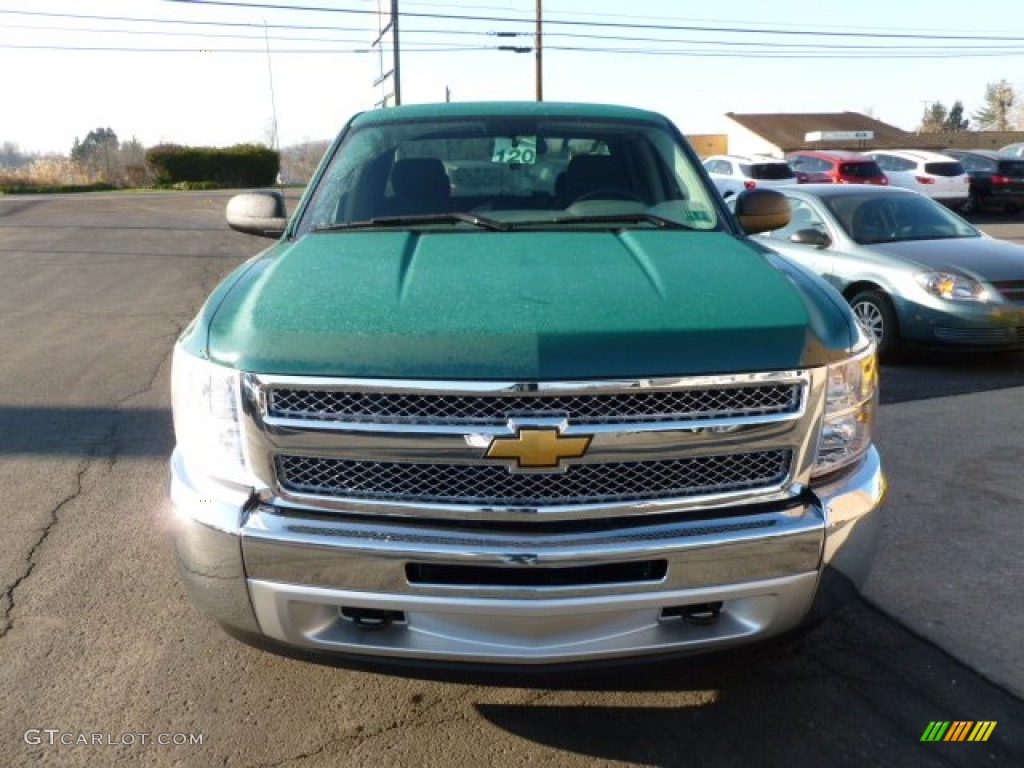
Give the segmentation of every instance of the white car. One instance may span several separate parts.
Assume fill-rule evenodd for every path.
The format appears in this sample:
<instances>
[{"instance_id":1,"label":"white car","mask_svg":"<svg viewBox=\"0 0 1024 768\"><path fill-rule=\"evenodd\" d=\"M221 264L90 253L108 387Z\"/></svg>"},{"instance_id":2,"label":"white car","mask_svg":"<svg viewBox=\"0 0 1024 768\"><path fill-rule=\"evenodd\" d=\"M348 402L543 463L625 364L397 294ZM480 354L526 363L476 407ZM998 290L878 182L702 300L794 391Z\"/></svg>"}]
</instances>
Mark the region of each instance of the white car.
<instances>
[{"instance_id":1,"label":"white car","mask_svg":"<svg viewBox=\"0 0 1024 768\"><path fill-rule=\"evenodd\" d=\"M1018 143L1013 143L1003 147L999 151L1000 154L1009 155L1015 157L1024 157L1024 142L1020 142Z\"/></svg>"},{"instance_id":2,"label":"white car","mask_svg":"<svg viewBox=\"0 0 1024 768\"><path fill-rule=\"evenodd\" d=\"M797 183L796 177L792 169L786 161L768 156L714 155L704 159L703 164L716 187L723 198L729 198L746 189L778 186Z\"/></svg>"},{"instance_id":3,"label":"white car","mask_svg":"<svg viewBox=\"0 0 1024 768\"><path fill-rule=\"evenodd\" d=\"M958 159L943 154L922 150L880 150L865 153L875 161L889 179L889 185L910 189L951 207L958 207L966 201L970 192L970 181L966 170Z\"/></svg>"}]
</instances>

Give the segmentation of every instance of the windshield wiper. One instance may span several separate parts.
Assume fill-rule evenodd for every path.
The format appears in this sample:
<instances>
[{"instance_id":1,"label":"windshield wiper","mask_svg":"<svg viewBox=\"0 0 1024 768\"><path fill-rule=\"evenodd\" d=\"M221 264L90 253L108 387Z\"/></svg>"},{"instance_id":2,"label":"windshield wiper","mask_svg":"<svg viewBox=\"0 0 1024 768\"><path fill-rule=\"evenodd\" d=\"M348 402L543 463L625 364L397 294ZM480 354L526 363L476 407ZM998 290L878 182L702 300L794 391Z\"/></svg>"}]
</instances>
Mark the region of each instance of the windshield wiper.
<instances>
[{"instance_id":1,"label":"windshield wiper","mask_svg":"<svg viewBox=\"0 0 1024 768\"><path fill-rule=\"evenodd\" d=\"M630 223L648 223L662 229L693 229L678 221L647 212L624 212L622 213L558 217L547 221L538 223L564 224L591 223L625 224Z\"/></svg>"},{"instance_id":2,"label":"windshield wiper","mask_svg":"<svg viewBox=\"0 0 1024 768\"><path fill-rule=\"evenodd\" d=\"M400 226L410 226L440 223L468 223L481 228L497 231L508 231L512 228L506 223L472 213L458 212L451 213L423 214L375 217L370 219L315 227L310 231L317 232L326 232L341 231L351 229Z\"/></svg>"}]
</instances>

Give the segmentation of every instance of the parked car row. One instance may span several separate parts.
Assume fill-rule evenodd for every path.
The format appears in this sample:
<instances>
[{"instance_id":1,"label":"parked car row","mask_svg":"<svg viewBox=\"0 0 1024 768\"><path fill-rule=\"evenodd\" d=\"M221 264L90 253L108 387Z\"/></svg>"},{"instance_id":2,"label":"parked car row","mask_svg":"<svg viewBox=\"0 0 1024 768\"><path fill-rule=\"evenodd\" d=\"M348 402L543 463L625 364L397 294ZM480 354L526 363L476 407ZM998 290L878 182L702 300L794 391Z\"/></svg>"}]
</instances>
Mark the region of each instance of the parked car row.
<instances>
[{"instance_id":1,"label":"parked car row","mask_svg":"<svg viewBox=\"0 0 1024 768\"><path fill-rule=\"evenodd\" d=\"M891 185L915 191L951 207L961 207L970 197L970 179L963 165L952 157L934 152L913 150L886 150L865 153L874 160L887 176Z\"/></svg>"},{"instance_id":2,"label":"parked car row","mask_svg":"<svg viewBox=\"0 0 1024 768\"><path fill-rule=\"evenodd\" d=\"M768 156L715 155L707 158L702 162L723 198L728 198L746 189L778 186L800 182L789 162Z\"/></svg>"},{"instance_id":3,"label":"parked car row","mask_svg":"<svg viewBox=\"0 0 1024 768\"><path fill-rule=\"evenodd\" d=\"M990 209L1011 213L1024 208L1024 143L1009 145L998 151L984 150L948 150L944 153L913 149L903 150L878 150L861 153L843 150L800 150L787 153L784 160L767 156L717 155L705 158L704 165L722 196L727 199L745 189L801 183L868 184L883 186L891 185L912 190L952 208L968 212Z\"/></svg>"},{"instance_id":4,"label":"parked car row","mask_svg":"<svg viewBox=\"0 0 1024 768\"><path fill-rule=\"evenodd\" d=\"M887 185L890 181L875 161L867 156L856 152L837 150L820 151L814 150L799 150L787 154L786 159L797 172L804 175L802 182Z\"/></svg>"},{"instance_id":5,"label":"parked car row","mask_svg":"<svg viewBox=\"0 0 1024 768\"><path fill-rule=\"evenodd\" d=\"M972 212L984 209L995 209L1008 213L1012 213L1024 208L1024 156L1015 156L1005 152L1007 148L998 152L987 150L949 150L948 154L963 165L970 178L970 193L962 208L965 212Z\"/></svg>"}]
</instances>

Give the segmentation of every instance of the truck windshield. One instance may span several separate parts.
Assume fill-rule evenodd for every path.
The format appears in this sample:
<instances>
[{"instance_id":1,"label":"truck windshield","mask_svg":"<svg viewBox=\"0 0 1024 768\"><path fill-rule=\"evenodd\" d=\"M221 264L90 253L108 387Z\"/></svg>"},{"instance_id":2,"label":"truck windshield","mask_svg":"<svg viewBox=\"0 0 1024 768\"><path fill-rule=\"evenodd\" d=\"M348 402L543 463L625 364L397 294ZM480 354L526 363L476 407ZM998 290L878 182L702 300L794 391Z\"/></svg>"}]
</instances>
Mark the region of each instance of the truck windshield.
<instances>
[{"instance_id":1,"label":"truck windshield","mask_svg":"<svg viewBox=\"0 0 1024 768\"><path fill-rule=\"evenodd\" d=\"M657 219L688 228L710 230L719 227L717 210L698 170L676 136L660 124L631 121L541 118L462 118L445 120L379 122L353 129L337 149L312 193L298 228L299 235L312 230L344 230L346 224L374 224L380 226L410 226L410 217L422 217L433 226L466 226L467 218L437 214L471 214L509 224L571 226L622 213L622 226L650 227Z\"/></svg>"}]
</instances>

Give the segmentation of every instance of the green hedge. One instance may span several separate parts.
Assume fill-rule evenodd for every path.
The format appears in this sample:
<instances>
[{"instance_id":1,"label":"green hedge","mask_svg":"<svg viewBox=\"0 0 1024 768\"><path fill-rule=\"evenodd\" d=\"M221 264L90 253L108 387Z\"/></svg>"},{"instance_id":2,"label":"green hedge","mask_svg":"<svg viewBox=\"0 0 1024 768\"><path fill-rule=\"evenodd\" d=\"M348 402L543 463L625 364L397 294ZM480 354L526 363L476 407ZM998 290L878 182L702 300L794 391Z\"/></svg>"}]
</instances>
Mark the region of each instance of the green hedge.
<instances>
[{"instance_id":1,"label":"green hedge","mask_svg":"<svg viewBox=\"0 0 1024 768\"><path fill-rule=\"evenodd\" d=\"M185 184L210 184L225 187L257 187L274 185L280 168L280 153L260 145L241 144L225 148L185 147L174 145L159 145L146 151L146 158L154 172L158 186Z\"/></svg>"},{"instance_id":2,"label":"green hedge","mask_svg":"<svg viewBox=\"0 0 1024 768\"><path fill-rule=\"evenodd\" d=\"M95 182L97 183L72 185L17 183L0 185L0 194L37 194L94 192L99 191L111 191L117 189L114 185L103 182Z\"/></svg>"}]
</instances>

